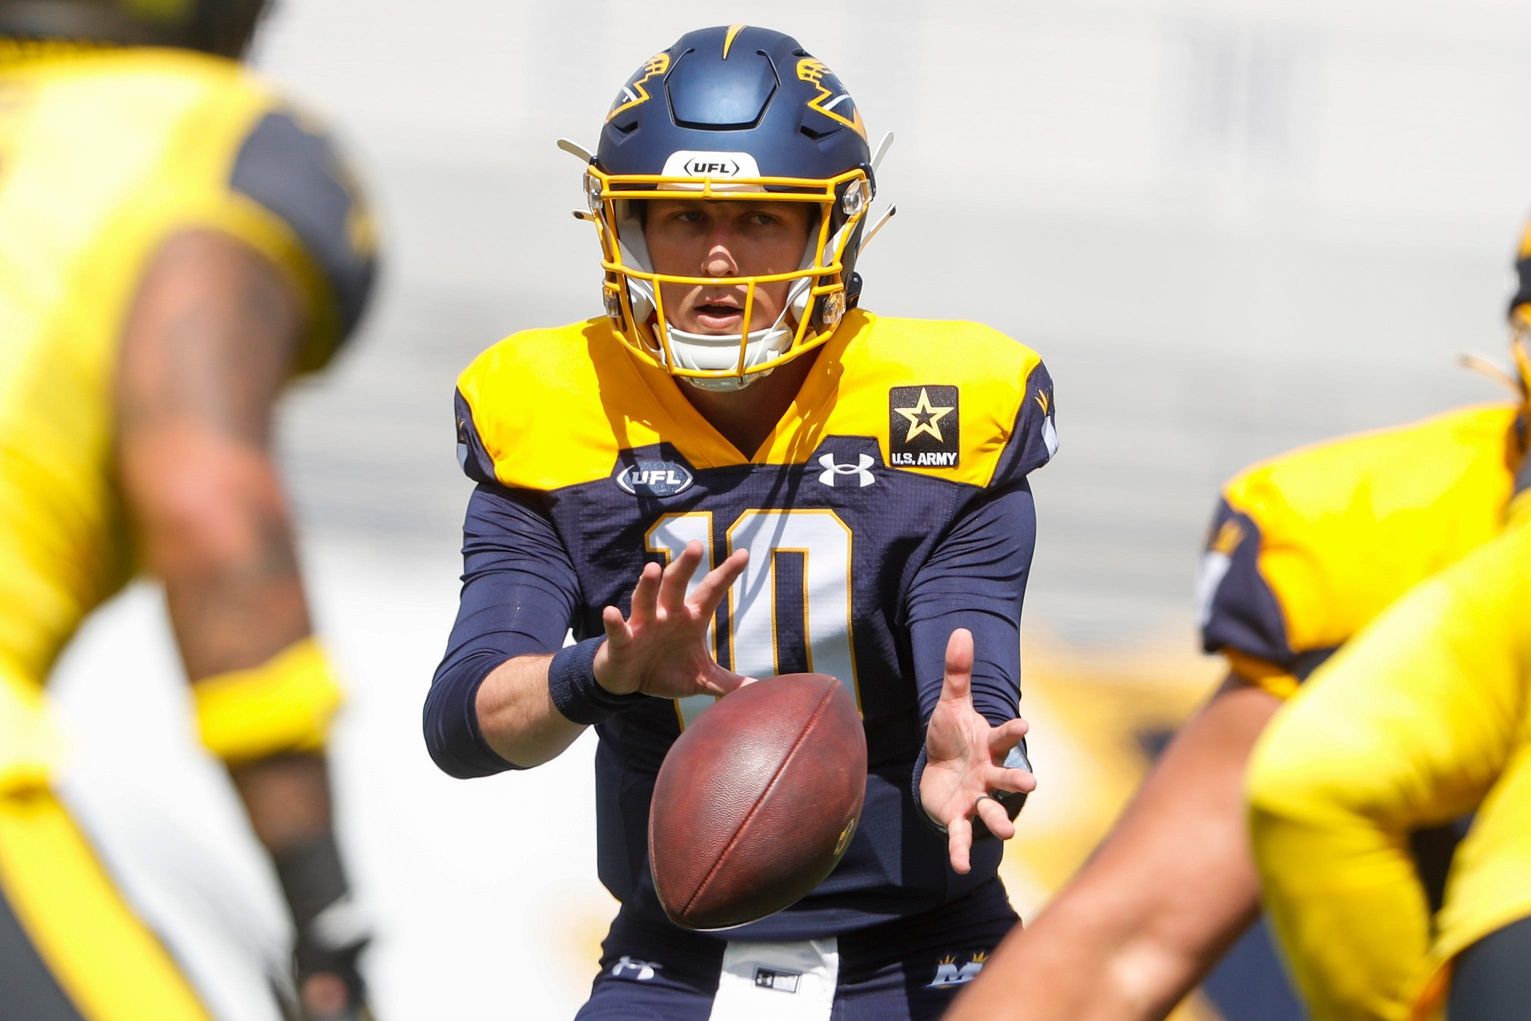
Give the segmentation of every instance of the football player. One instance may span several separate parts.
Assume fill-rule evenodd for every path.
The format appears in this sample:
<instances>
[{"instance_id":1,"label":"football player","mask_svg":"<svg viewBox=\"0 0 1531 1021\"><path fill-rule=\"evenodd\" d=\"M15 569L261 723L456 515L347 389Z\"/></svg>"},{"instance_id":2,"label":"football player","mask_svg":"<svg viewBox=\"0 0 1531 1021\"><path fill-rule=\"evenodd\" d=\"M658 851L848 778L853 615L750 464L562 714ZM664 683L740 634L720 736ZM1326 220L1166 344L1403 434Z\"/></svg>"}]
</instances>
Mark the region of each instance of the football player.
<instances>
[{"instance_id":1,"label":"football player","mask_svg":"<svg viewBox=\"0 0 1531 1021\"><path fill-rule=\"evenodd\" d=\"M1434 1017L1444 1001L1452 1021L1511 1021L1531 1014L1531 885L1526 881L1531 854L1531 491L1512 503L1512 522L1505 534L1409 593L1328 662L1276 716L1255 748L1249 771L1253 847L1266 907L1290 969L1314 1019ZM1408 832L1449 822L1476 813L1452 862L1438 914L1409 853ZM1531 490L1531 469L1521 483Z\"/></svg>"},{"instance_id":2,"label":"football player","mask_svg":"<svg viewBox=\"0 0 1531 1021\"><path fill-rule=\"evenodd\" d=\"M0 6L0 502L0 989L4 1015L38 1021L188 1021L209 1018L277 1018L280 1005L257 973L255 999L216 992L184 962L200 955L139 917L140 899L102 864L115 859L69 796L70 765L54 742L44 691L54 662L86 617L142 569L161 581L203 742L227 767L292 910L297 991L309 1019L355 1018L366 1006L357 957L363 945L331 823L325 745L341 689L312 629L270 437L275 399L293 376L323 367L354 328L371 288L374 248L368 214L324 128L292 108L238 64L263 0L10 0ZM294 989L286 966L276 983Z\"/></svg>"},{"instance_id":3,"label":"football player","mask_svg":"<svg viewBox=\"0 0 1531 1021\"><path fill-rule=\"evenodd\" d=\"M1250 750L1270 717L1316 667L1401 594L1501 533L1517 467L1526 456L1531 367L1524 328L1531 323L1531 236L1528 231L1517 262L1520 289L1512 302L1512 351L1520 371L1518 401L1464 408L1414 424L1329 441L1250 467L1226 485L1209 534L1200 588L1203 645L1227 658L1229 676L1175 737L1113 829L1082 868L1029 925L1005 943L951 1015L959 1019L1150 1019L1167 1015L1258 915L1258 886L1244 819L1243 778Z\"/></svg>"},{"instance_id":4,"label":"football player","mask_svg":"<svg viewBox=\"0 0 1531 1021\"><path fill-rule=\"evenodd\" d=\"M584 170L588 210L602 247L604 315L562 327L517 333L483 353L458 380L458 454L477 486L467 509L461 610L425 707L426 742L441 768L462 778L536 766L561 753L587 726L595 726L600 879L621 902L582 1018L930 1018L945 1008L956 982L1016 921L995 871L1031 777L1020 748L1018 620L1035 537L1029 476L1056 448L1051 380L1034 351L980 324L880 318L861 307L857 262L877 181L860 110L831 70L782 33L738 25L694 31L650 59L622 86ZM863 819L835 874L795 907L721 935L685 931L669 922L656 899L645 853L648 806L661 759L683 728L745 680L804 670L833 674L853 689L865 723L869 763Z\"/></svg>"}]
</instances>

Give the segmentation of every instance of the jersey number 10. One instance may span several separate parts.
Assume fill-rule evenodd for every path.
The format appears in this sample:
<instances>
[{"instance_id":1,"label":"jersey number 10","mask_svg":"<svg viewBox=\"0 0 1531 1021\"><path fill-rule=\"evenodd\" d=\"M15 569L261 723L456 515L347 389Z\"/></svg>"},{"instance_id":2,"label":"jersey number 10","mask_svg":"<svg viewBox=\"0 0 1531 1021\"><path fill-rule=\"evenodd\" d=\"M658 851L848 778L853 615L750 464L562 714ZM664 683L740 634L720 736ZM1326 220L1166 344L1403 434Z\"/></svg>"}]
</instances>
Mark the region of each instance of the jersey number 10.
<instances>
[{"instance_id":1,"label":"jersey number 10","mask_svg":"<svg viewBox=\"0 0 1531 1021\"><path fill-rule=\"evenodd\" d=\"M690 541L700 541L705 552L703 563L690 582L691 589L724 557L741 548L749 550L749 564L732 587L724 604L722 636L709 632L715 652L727 651L726 661L735 672L761 678L787 672L809 671L833 675L857 693L852 640L852 531L839 516L830 509L747 510L728 526L721 551L715 541L715 513L704 511L665 515L646 534L646 549L673 561ZM706 695L677 700L677 710L683 727L716 700Z\"/></svg>"}]
</instances>

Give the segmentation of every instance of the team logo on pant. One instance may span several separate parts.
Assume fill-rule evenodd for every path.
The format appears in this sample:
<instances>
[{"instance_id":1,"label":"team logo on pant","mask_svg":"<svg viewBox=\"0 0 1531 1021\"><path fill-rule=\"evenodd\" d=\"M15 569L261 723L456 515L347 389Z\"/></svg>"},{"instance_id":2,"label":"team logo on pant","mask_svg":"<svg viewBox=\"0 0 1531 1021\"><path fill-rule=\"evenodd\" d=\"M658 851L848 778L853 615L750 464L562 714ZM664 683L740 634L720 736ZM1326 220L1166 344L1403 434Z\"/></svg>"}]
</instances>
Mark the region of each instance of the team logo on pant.
<instances>
[{"instance_id":1,"label":"team logo on pant","mask_svg":"<svg viewBox=\"0 0 1531 1021\"><path fill-rule=\"evenodd\" d=\"M956 467L960 448L958 387L953 386L892 387L889 392L889 465L897 467Z\"/></svg>"},{"instance_id":2,"label":"team logo on pant","mask_svg":"<svg viewBox=\"0 0 1531 1021\"><path fill-rule=\"evenodd\" d=\"M627 979L642 982L652 980L663 965L633 958L628 955L622 955L612 966L610 974L615 978Z\"/></svg>"},{"instance_id":3,"label":"team logo on pant","mask_svg":"<svg viewBox=\"0 0 1531 1021\"><path fill-rule=\"evenodd\" d=\"M759 988L763 988L790 993L796 993L801 976L800 972L789 971L757 966L754 975L754 985Z\"/></svg>"},{"instance_id":4,"label":"team logo on pant","mask_svg":"<svg viewBox=\"0 0 1531 1021\"><path fill-rule=\"evenodd\" d=\"M989 955L989 951L976 951L959 965L961 955L953 954L944 955L939 961L935 975L925 988L938 989L965 985L977 977Z\"/></svg>"}]
</instances>

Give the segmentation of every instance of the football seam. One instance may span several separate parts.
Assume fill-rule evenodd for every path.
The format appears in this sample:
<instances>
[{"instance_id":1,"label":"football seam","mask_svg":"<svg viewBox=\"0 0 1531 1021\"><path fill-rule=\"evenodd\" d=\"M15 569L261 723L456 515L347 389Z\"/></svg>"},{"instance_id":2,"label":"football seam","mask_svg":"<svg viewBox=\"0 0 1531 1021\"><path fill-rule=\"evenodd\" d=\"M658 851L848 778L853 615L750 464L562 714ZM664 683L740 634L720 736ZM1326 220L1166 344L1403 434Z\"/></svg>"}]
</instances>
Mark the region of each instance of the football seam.
<instances>
[{"instance_id":1,"label":"football seam","mask_svg":"<svg viewBox=\"0 0 1531 1021\"><path fill-rule=\"evenodd\" d=\"M801 746L812 727L824 713L835 691L832 686L828 688L800 731L788 752L782 759L776 770L736 829L734 835L720 851L705 875L685 905L683 911L688 911L704 893L724 860L743 835L758 812L762 803L778 781L782 772Z\"/></svg>"}]
</instances>

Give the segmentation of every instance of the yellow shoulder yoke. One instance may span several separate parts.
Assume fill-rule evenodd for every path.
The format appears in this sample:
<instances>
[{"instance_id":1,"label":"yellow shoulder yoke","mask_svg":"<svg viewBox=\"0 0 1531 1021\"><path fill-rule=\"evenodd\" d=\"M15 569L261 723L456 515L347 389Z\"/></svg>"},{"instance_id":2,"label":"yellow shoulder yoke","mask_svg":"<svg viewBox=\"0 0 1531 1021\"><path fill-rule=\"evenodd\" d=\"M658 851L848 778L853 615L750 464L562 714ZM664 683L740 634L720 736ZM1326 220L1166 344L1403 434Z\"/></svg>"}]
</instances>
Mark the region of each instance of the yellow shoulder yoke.
<instances>
[{"instance_id":1,"label":"yellow shoulder yoke","mask_svg":"<svg viewBox=\"0 0 1531 1021\"><path fill-rule=\"evenodd\" d=\"M1465 408L1404 426L1349 436L1306 447L1256 465L1233 478L1223 492L1230 506L1254 520L1261 534L1258 568L1282 608L1291 649L1300 652L1337 647L1414 583L1435 573L1500 531L1520 454L1513 427L1517 409L1507 405Z\"/></svg>"},{"instance_id":2,"label":"yellow shoulder yoke","mask_svg":"<svg viewBox=\"0 0 1531 1021\"><path fill-rule=\"evenodd\" d=\"M666 442L698 470L744 463L785 464L801 462L828 435L876 437L887 463L890 443L890 406L895 388L956 387L960 396L960 452L954 465L905 469L962 483L987 485L1011 435L1023 401L1035 398L1026 385L1040 360L1034 352L992 329L973 323L883 319L856 310L825 347L787 414L752 457L736 450L703 419L664 372L629 355L604 318L514 334L485 351L462 373L458 384L499 480L506 486L546 490L593 481L610 474L620 451ZM1051 393L1041 397L1043 414Z\"/></svg>"}]
</instances>

